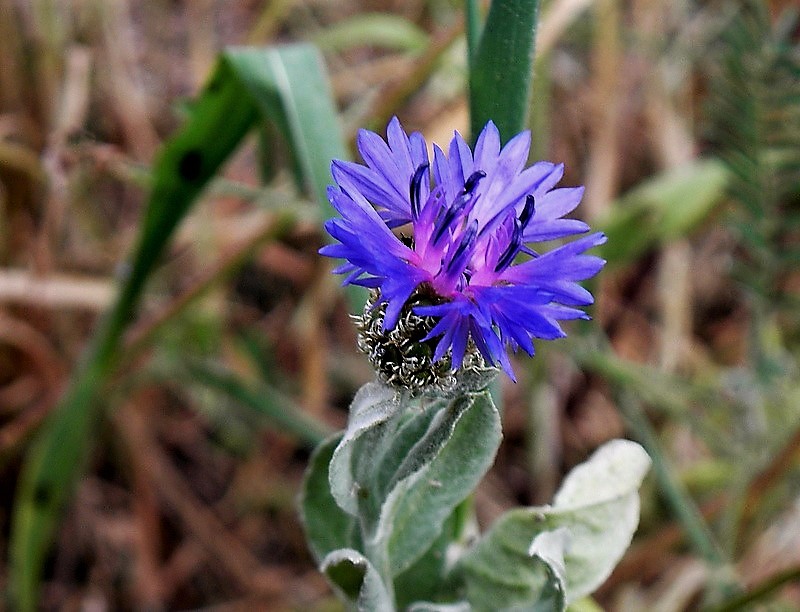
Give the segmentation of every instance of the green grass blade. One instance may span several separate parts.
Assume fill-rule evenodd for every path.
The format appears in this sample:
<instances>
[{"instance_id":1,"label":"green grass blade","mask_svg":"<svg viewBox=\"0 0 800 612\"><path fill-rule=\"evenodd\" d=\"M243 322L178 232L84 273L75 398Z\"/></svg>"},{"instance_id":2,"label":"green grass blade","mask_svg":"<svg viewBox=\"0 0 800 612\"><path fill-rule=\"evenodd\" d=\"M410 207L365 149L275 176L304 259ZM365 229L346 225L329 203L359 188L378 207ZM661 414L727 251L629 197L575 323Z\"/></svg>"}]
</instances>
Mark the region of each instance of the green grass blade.
<instances>
[{"instance_id":1,"label":"green grass blade","mask_svg":"<svg viewBox=\"0 0 800 612\"><path fill-rule=\"evenodd\" d=\"M193 380L217 392L227 396L241 405L248 408L261 415L278 430L294 436L305 445L312 448L334 432L323 423L301 412L288 398L266 383L255 386L248 386L235 374L220 367L200 362L190 362L188 366L188 371Z\"/></svg>"},{"instance_id":2,"label":"green grass blade","mask_svg":"<svg viewBox=\"0 0 800 612\"><path fill-rule=\"evenodd\" d=\"M277 49L236 49L224 54L199 99L192 107L187 123L164 147L154 167L153 186L131 267L114 305L98 329L82 363L73 374L72 381L54 413L34 441L24 463L12 519L9 586L18 611L36 610L41 571L60 517L93 444L94 432L102 417L103 404L101 396L105 383L117 364L122 334L134 317L144 286L164 252L174 231L204 187L261 116L277 124L286 136L306 188L324 203L331 157L345 157L345 148L337 127L335 111L317 52L311 46L299 45Z\"/></svg>"},{"instance_id":3,"label":"green grass blade","mask_svg":"<svg viewBox=\"0 0 800 612\"><path fill-rule=\"evenodd\" d=\"M74 373L71 384L55 411L35 440L24 464L14 511L10 545L11 565L10 585L19 610L35 610L41 571L59 518L85 463L102 410L99 394L105 380L114 367L122 333L133 316L145 282L155 266L176 226L200 191L256 119L256 109L250 100L242 95L228 68L221 64L197 104L185 128L165 146L157 163L152 194L144 220L130 274L122 287L116 302L99 329L82 365Z\"/></svg>"},{"instance_id":4,"label":"green grass blade","mask_svg":"<svg viewBox=\"0 0 800 612\"><path fill-rule=\"evenodd\" d=\"M260 48L233 48L225 52L225 59L233 68L262 113L276 123L289 143L306 190L315 195L326 219L334 213L327 199L327 186L331 184L330 167L331 159L348 159L348 155L340 129L332 94L321 57L315 47L304 43L280 47Z\"/></svg>"},{"instance_id":5,"label":"green grass blade","mask_svg":"<svg viewBox=\"0 0 800 612\"><path fill-rule=\"evenodd\" d=\"M493 120L497 126L504 142L521 131L525 125L533 71L533 59L539 0L494 0L491 5L470 72L470 103L472 136L474 140L488 120Z\"/></svg>"},{"instance_id":6,"label":"green grass blade","mask_svg":"<svg viewBox=\"0 0 800 612\"><path fill-rule=\"evenodd\" d=\"M304 43L271 48L233 48L226 51L225 58L234 68L261 111L277 125L290 146L300 181L308 192L315 194L320 206L320 218L328 218L336 214L327 199L327 187L331 184L330 165L332 159L348 159L349 157L339 126L338 118L330 87L320 54L313 46ZM366 290L351 284L347 289L348 300L355 312L360 312L366 300Z\"/></svg>"},{"instance_id":7,"label":"green grass blade","mask_svg":"<svg viewBox=\"0 0 800 612\"><path fill-rule=\"evenodd\" d=\"M312 40L321 50L339 52L361 46L371 46L379 48L413 52L422 52L430 41L428 35L414 23L401 16L382 13L367 13L355 16L331 26L313 36Z\"/></svg>"}]
</instances>

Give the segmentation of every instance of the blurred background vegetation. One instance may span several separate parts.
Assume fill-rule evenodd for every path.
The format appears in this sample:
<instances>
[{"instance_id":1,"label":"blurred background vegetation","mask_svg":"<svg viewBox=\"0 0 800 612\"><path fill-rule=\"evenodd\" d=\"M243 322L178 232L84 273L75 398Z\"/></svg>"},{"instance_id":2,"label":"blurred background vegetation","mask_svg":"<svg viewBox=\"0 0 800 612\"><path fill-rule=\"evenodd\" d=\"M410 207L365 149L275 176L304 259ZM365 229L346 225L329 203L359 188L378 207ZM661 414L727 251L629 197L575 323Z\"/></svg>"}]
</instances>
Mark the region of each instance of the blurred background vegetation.
<instances>
[{"instance_id":1,"label":"blurred background vegetation","mask_svg":"<svg viewBox=\"0 0 800 612\"><path fill-rule=\"evenodd\" d=\"M519 384L503 383L505 440L495 465L476 495L477 514L484 525L512 506L547 502L565 472L607 439L626 435L645 444L657 464L643 491L643 523L627 556L595 598L608 610L799 609L800 597L800 31L795 1L551 0L542 3L530 116L535 157L566 163L565 185L587 185L579 215L609 234L606 269L596 284L595 320L517 364ZM311 447L329 432L342 427L353 391L372 377L347 316L352 307L316 251L323 242L319 204L294 180L298 157L276 138L281 126L259 124L204 192L158 261L135 319L130 312L112 375L102 386L102 417L84 438L55 441L84 448L88 462L43 559L42 609L202 609L339 610L306 549L294 502ZM8 551L24 457L76 370L103 313L111 306L137 240L160 146L196 111L195 99L226 46L312 42L322 50L346 143L362 125L381 131L392 114L440 145L469 128L465 30L462 4L446 0L185 0L0 0L0 496L0 538ZM0 589L9 597L8 554L0 560Z\"/></svg>"}]
</instances>

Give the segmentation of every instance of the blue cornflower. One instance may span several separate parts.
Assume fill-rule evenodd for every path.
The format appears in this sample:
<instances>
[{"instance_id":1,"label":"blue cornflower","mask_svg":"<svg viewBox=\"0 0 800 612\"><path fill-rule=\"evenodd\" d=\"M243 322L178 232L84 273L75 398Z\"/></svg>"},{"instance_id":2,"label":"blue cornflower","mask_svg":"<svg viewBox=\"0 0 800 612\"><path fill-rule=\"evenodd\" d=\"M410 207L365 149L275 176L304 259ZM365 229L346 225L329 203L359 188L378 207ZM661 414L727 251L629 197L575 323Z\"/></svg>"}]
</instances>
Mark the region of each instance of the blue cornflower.
<instances>
[{"instance_id":1,"label":"blue cornflower","mask_svg":"<svg viewBox=\"0 0 800 612\"><path fill-rule=\"evenodd\" d=\"M499 366L514 379L506 348L534 354L533 338L550 340L565 336L558 320L589 318L579 307L593 304L593 295L576 283L594 276L606 262L584 252L606 241L602 233L591 234L540 254L528 245L588 232L590 227L580 220L562 218L579 204L584 188L554 188L563 175L563 165L542 161L525 168L530 146L530 132L521 132L501 148L499 132L491 120L481 132L473 151L456 131L446 154L435 144L432 164L424 137L418 131L407 136L396 117L388 124L386 141L372 131L360 130L356 143L366 165L336 160L331 167L336 185L328 188L329 200L342 217L329 220L324 227L338 243L322 247L320 254L347 260L333 272L347 274L343 284L354 284L378 290L378 303L384 306L383 330L392 331L412 295L425 294L427 305L413 300L413 313L436 321L423 341L438 339L433 356L434 363L449 354L453 370L460 368L471 341L489 365ZM391 231L410 225L410 239Z\"/></svg>"}]
</instances>

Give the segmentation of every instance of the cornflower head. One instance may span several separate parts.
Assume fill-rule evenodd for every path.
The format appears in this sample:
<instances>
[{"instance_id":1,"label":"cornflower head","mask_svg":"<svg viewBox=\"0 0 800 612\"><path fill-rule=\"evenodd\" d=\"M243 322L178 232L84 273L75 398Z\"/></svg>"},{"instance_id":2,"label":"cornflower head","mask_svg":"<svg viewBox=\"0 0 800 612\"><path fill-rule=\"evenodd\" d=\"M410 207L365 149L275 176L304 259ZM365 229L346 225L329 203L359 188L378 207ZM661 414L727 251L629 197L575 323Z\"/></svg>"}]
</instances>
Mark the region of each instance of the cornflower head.
<instances>
[{"instance_id":1,"label":"cornflower head","mask_svg":"<svg viewBox=\"0 0 800 612\"><path fill-rule=\"evenodd\" d=\"M424 137L418 131L408 135L394 117L388 126L386 141L372 131L360 130L356 144L365 164L337 160L331 165L335 185L328 188L329 200L342 217L327 221L325 228L337 242L323 247L319 253L346 261L333 272L347 275L343 283L363 286L374 290L361 321L361 344L386 382L402 385L426 385L444 371L455 372L464 365L500 367L515 380L507 349L534 354L533 338L548 340L566 336L558 321L590 318L580 307L593 304L592 294L576 283L591 277L601 269L605 260L584 253L607 240L602 233L592 233L540 254L530 245L589 232L589 226L578 219L563 218L580 203L584 188L554 188L563 176L563 164L541 161L525 168L530 146L530 132L521 132L502 147L498 130L491 121L482 129L473 151L456 131L446 153L435 144L431 162ZM428 357L413 365L414 375L400 374L403 359L416 358L415 347L428 347Z\"/></svg>"}]
</instances>

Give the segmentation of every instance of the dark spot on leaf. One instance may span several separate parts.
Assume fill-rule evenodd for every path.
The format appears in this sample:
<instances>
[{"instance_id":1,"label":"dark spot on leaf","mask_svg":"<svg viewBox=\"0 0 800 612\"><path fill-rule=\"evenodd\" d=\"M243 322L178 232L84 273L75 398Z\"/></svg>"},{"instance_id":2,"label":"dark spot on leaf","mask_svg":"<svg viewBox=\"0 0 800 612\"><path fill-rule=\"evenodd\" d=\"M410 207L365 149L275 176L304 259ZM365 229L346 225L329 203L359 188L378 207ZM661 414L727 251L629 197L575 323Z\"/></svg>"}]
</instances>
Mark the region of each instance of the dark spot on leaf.
<instances>
[{"instance_id":1,"label":"dark spot on leaf","mask_svg":"<svg viewBox=\"0 0 800 612\"><path fill-rule=\"evenodd\" d=\"M208 83L206 86L206 93L214 93L218 92L221 88L222 80L219 75L215 75Z\"/></svg>"},{"instance_id":2,"label":"dark spot on leaf","mask_svg":"<svg viewBox=\"0 0 800 612\"><path fill-rule=\"evenodd\" d=\"M201 177L203 166L203 155L198 151L193 149L186 152L181 158L178 165L178 170L181 177L186 181L193 182L197 180Z\"/></svg>"},{"instance_id":3,"label":"dark spot on leaf","mask_svg":"<svg viewBox=\"0 0 800 612\"><path fill-rule=\"evenodd\" d=\"M33 500L34 504L39 507L47 506L51 499L51 491L49 487L45 484L40 484L34 489Z\"/></svg>"}]
</instances>

